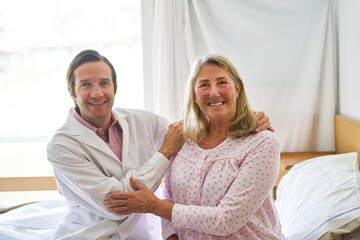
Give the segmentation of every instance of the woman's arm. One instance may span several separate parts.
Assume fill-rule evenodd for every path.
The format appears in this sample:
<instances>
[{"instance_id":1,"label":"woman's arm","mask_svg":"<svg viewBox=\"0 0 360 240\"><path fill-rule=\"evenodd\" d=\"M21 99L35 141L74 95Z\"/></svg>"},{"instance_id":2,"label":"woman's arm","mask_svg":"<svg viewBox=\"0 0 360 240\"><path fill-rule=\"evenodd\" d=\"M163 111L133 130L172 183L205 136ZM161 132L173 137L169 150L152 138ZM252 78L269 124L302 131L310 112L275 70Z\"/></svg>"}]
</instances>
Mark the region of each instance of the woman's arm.
<instances>
[{"instance_id":1,"label":"woman's arm","mask_svg":"<svg viewBox=\"0 0 360 240\"><path fill-rule=\"evenodd\" d=\"M162 234L164 239L174 240L178 239L175 228L172 224L171 219L172 209L174 205L172 202L158 199L155 195L144 186L138 183L131 177L130 182L135 191L130 193L124 193L118 192L109 194L109 199L105 200L105 205L110 205L108 210L118 215L130 214L135 212L140 213L152 213L158 216L162 217ZM164 196L169 200L169 193L164 192ZM170 170L165 178L168 179Z\"/></svg>"},{"instance_id":2,"label":"woman's arm","mask_svg":"<svg viewBox=\"0 0 360 240\"><path fill-rule=\"evenodd\" d=\"M174 201L171 182L172 168L170 168L167 172L164 177L164 183L162 193L162 198L167 201L171 202L175 202ZM161 223L162 235L163 239L166 239L172 235L177 235L177 231L176 227L174 227L171 221L167 219L161 218Z\"/></svg>"}]
</instances>

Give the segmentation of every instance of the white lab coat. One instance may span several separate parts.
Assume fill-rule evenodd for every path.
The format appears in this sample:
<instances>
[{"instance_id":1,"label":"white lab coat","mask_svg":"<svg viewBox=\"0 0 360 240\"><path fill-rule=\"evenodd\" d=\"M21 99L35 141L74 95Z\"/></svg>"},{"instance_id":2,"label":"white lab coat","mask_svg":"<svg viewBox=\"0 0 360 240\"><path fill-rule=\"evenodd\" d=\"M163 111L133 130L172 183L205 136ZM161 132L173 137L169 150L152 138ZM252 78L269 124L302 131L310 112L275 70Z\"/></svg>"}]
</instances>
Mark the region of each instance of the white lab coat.
<instances>
[{"instance_id":1,"label":"white lab coat","mask_svg":"<svg viewBox=\"0 0 360 240\"><path fill-rule=\"evenodd\" d=\"M66 216L54 235L53 239L69 239L73 240L80 239L147 239L155 240L159 239L160 225L159 218L151 214L133 214L126 216L117 216L107 211L107 207L103 203L108 193L116 191L133 191L129 184L129 180L131 176L153 191L157 189L163 176L170 165L169 160L163 155L157 152L161 146L168 126L167 120L152 113L140 110L129 110L114 108L113 112L117 117L123 132L122 163L101 138L92 131L80 123L69 113L66 123L58 130L48 145L48 159L53 166L59 192L66 198L69 208Z\"/></svg>"}]
</instances>

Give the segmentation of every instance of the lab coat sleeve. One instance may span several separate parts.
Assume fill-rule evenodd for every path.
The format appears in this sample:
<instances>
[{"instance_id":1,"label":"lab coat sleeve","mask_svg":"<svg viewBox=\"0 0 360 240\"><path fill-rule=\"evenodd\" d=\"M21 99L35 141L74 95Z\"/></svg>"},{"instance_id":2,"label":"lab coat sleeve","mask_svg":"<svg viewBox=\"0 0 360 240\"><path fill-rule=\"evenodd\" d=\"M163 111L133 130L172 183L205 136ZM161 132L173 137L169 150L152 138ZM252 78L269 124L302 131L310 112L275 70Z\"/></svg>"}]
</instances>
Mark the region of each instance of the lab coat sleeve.
<instances>
[{"instance_id":1,"label":"lab coat sleeve","mask_svg":"<svg viewBox=\"0 0 360 240\"><path fill-rule=\"evenodd\" d=\"M153 157L143 164L140 171L136 169L130 169L128 172L127 170L126 177L128 183L131 176L137 181L151 190L154 191L158 188L163 178L165 173L170 166L170 162L165 156L158 152L153 156ZM151 135L153 140L153 147L155 151L158 151L162 145L164 141L164 137L169 126L168 120L158 115L148 113L148 117L152 120L153 124L152 131ZM149 132L150 131L149 127L141 130L144 132L146 131ZM133 188L128 188L124 191L133 191ZM141 126L141 121L136 124ZM144 149L140 149L137 151L144 151Z\"/></svg>"},{"instance_id":2,"label":"lab coat sleeve","mask_svg":"<svg viewBox=\"0 0 360 240\"><path fill-rule=\"evenodd\" d=\"M97 159L97 161L90 161L89 147L84 147L84 145L78 141L76 141L65 134L58 134L48 145L48 159L53 166L54 172L59 190L65 197L67 201L80 206L90 212L107 219L116 220L121 220L128 216L118 216L107 211L107 206L103 204L108 193L119 191L124 192L133 191L128 181L132 175L135 179L141 179L141 183L151 190L156 190L170 164L169 160L163 155L157 152L144 164L140 168L131 170L121 178L118 179L113 176L107 176L104 171L104 166L98 166L102 162L112 160L106 159L107 154L102 154L103 159ZM154 137L159 138L159 143L161 138L162 133L157 133L159 127L164 131L164 123L160 126L156 126L156 133ZM106 166L111 168L111 163ZM115 162L112 164L120 164Z\"/></svg>"},{"instance_id":3,"label":"lab coat sleeve","mask_svg":"<svg viewBox=\"0 0 360 240\"><path fill-rule=\"evenodd\" d=\"M95 164L84 159L80 153L73 152L71 149L76 147L76 145L69 146L69 148L63 145L56 145L51 147L50 151L48 153L48 157L53 166L54 171L59 191L64 195L67 200L78 204L87 210L105 218L115 220L121 220L127 216L117 216L107 211L107 206L103 203L108 193L119 191L133 191L129 184L129 179L132 174L136 179L136 175L141 175L143 179L146 175L151 178L147 181L147 187L152 189L156 188L156 184L161 180L161 168L157 174L160 178L160 180L155 179L155 177L150 174L148 164L135 171L135 170L119 180L114 177L107 177ZM157 153L149 160L153 162L158 162L158 166L162 168L167 168L169 161L161 153ZM146 174L142 173L144 167Z\"/></svg>"}]
</instances>

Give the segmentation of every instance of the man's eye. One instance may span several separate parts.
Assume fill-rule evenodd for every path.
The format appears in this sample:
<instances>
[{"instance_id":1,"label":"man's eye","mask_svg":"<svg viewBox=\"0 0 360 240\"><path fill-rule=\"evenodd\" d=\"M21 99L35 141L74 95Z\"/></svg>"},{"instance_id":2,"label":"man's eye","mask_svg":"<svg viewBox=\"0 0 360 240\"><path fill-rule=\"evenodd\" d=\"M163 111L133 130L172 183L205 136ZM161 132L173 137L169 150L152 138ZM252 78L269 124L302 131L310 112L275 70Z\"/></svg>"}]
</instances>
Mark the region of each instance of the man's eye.
<instances>
[{"instance_id":1,"label":"man's eye","mask_svg":"<svg viewBox=\"0 0 360 240\"><path fill-rule=\"evenodd\" d=\"M84 82L80 84L80 86L85 87L90 86L90 83L86 82Z\"/></svg>"},{"instance_id":2,"label":"man's eye","mask_svg":"<svg viewBox=\"0 0 360 240\"><path fill-rule=\"evenodd\" d=\"M101 81L101 85L107 85L111 84L107 81L103 81L102 83Z\"/></svg>"}]
</instances>

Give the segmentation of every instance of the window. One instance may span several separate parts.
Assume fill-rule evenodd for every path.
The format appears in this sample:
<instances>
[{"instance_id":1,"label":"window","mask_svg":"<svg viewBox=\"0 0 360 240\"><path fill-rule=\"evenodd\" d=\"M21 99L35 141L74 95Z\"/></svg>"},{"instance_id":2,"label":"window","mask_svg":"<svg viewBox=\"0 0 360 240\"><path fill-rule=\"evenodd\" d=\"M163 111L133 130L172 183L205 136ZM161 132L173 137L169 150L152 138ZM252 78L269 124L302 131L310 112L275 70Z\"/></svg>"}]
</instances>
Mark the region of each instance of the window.
<instances>
[{"instance_id":1,"label":"window","mask_svg":"<svg viewBox=\"0 0 360 240\"><path fill-rule=\"evenodd\" d=\"M98 51L109 59L115 67L118 77L118 91L115 99L115 106L127 108L143 108L142 46L141 41L141 0L106 0L102 1L84 0L73 1L67 0L14 0L10 1L0 0L0 101L2 105L0 121L0 177L37 176L47 176L52 175L52 169L46 158L46 147L47 143L56 130L64 123L68 112L73 103L67 90L66 81L66 73L68 65L76 54L85 49L93 49Z\"/></svg>"}]
</instances>

